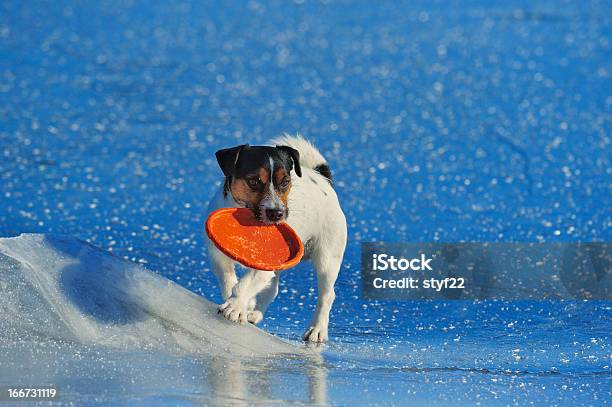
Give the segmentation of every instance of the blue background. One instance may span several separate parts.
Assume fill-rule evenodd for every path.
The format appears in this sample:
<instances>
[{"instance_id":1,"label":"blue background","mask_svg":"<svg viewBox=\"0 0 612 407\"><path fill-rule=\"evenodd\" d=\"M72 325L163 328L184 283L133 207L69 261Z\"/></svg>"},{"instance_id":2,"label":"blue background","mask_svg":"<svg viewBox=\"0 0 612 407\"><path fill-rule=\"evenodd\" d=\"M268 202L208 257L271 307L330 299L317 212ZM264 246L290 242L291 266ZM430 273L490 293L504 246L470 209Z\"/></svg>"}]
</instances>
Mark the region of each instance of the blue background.
<instances>
[{"instance_id":1,"label":"blue background","mask_svg":"<svg viewBox=\"0 0 612 407\"><path fill-rule=\"evenodd\" d=\"M347 381L354 375L377 393L361 401L395 402L412 391L424 392L431 400L575 402L596 403L610 398L609 333L612 327L610 303L428 303L366 302L359 299L359 243L365 241L498 241L502 242L609 241L612 235L611 63L609 59L612 5L604 1L566 2L284 2L188 3L179 1L1 2L0 12L0 237L28 231L73 235L145 266L214 301L221 300L203 248L203 225L208 200L223 180L213 155L217 149L243 143L258 144L283 132L300 132L315 142L329 161L349 227L349 241L332 314L329 356L335 374ZM299 339L316 302L315 280L309 264L284 272L279 298L271 307L263 328L288 339ZM334 385L332 402L341 404L351 399L351 386ZM513 372L528 385L520 388L506 372Z\"/></svg>"}]
</instances>

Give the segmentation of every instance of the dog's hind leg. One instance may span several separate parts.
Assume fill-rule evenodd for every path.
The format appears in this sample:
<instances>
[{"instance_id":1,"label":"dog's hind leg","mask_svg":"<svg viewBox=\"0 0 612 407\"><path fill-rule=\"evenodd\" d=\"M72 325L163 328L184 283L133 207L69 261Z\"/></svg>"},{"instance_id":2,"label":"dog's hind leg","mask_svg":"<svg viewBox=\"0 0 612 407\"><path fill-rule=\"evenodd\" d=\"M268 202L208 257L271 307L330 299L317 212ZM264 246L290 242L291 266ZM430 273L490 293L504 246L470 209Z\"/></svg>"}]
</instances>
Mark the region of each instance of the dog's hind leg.
<instances>
[{"instance_id":1,"label":"dog's hind leg","mask_svg":"<svg viewBox=\"0 0 612 407\"><path fill-rule=\"evenodd\" d=\"M303 336L304 340L310 342L327 342L328 336L329 314L335 298L334 284L338 276L342 261L342 251L333 254L323 249L313 256L313 261L317 274L318 295L316 309L309 326Z\"/></svg>"}]
</instances>

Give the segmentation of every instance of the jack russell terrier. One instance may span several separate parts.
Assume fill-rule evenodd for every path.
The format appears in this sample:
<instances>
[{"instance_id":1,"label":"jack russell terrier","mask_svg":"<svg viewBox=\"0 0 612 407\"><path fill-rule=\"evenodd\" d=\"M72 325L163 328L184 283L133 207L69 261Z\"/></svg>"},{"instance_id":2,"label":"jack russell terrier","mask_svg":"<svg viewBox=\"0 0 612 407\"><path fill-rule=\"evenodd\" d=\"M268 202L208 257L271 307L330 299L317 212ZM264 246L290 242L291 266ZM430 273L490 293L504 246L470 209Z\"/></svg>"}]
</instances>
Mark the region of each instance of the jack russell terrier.
<instances>
[{"instance_id":1,"label":"jack russell terrier","mask_svg":"<svg viewBox=\"0 0 612 407\"><path fill-rule=\"evenodd\" d=\"M327 162L318 150L308 141L300 136L285 135L271 141L271 146L256 146L242 145L217 151L216 157L225 177L223 185L208 205L208 213L223 207L244 207L252 210L256 218L267 223L287 222L299 235L305 247L304 259L311 260L317 273L318 295L316 310L303 336L304 340L310 342L325 342L328 338L329 314L335 297L334 286L341 266L347 239L347 229L346 220L332 185L332 176ZM224 302L218 309L226 319L243 324L249 322L256 324L261 321L267 308L278 294L280 272L262 271L251 269L238 281L235 270L235 261L226 256L209 240L207 244L212 270L219 282Z\"/></svg>"}]
</instances>

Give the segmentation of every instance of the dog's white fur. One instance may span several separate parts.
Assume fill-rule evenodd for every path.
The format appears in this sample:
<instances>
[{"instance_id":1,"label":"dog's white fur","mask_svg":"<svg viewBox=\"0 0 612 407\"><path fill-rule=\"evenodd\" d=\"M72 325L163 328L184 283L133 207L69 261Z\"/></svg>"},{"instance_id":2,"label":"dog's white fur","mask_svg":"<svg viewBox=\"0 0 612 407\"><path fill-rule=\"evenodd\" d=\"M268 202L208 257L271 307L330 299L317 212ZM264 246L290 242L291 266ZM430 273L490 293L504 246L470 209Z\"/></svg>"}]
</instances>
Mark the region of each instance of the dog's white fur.
<instances>
[{"instance_id":1,"label":"dog's white fur","mask_svg":"<svg viewBox=\"0 0 612 407\"><path fill-rule=\"evenodd\" d=\"M298 177L293 170L291 174L292 185L288 199L289 214L286 221L298 234L306 247L304 259L311 259L317 274L318 294L316 310L303 336L304 340L312 342L325 342L328 338L329 315L335 296L334 285L341 266L347 239L347 231L346 220L335 192L327 178L313 169L326 161L321 154L310 142L298 135L294 136L285 135L271 141L270 145L283 145L291 147L299 151L302 177ZM235 271L235 262L218 250L209 239L207 245L211 263L211 269L218 279L225 302L218 308L228 320L243 323L247 322L260 323L267 308L277 295L280 272L259 271L251 269L238 281ZM208 213L223 207L238 207L230 192L224 196L222 186L209 204Z\"/></svg>"}]
</instances>

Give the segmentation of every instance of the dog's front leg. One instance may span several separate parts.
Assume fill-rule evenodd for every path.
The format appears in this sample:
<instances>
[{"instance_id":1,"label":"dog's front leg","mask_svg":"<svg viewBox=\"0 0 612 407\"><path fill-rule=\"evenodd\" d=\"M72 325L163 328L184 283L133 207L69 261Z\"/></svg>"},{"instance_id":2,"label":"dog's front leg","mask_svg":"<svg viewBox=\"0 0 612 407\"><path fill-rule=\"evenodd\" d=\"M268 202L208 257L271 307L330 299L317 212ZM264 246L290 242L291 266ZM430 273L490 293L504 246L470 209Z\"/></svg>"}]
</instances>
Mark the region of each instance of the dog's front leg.
<instances>
[{"instance_id":1,"label":"dog's front leg","mask_svg":"<svg viewBox=\"0 0 612 407\"><path fill-rule=\"evenodd\" d=\"M248 321L254 324L257 324L263 320L263 317L268 307L271 303L276 297L278 293L279 289L279 273L281 272L276 271L269 285L258 293L256 300L256 304L254 304L254 308L249 314Z\"/></svg>"},{"instance_id":2,"label":"dog's front leg","mask_svg":"<svg viewBox=\"0 0 612 407\"><path fill-rule=\"evenodd\" d=\"M273 272L266 271L250 270L247 274L243 276L237 284L233 287L231 296L223 304L219 306L219 312L223 314L226 319L243 324L247 322L249 311L249 305L254 299L257 294L269 286L275 275Z\"/></svg>"},{"instance_id":3,"label":"dog's front leg","mask_svg":"<svg viewBox=\"0 0 612 407\"><path fill-rule=\"evenodd\" d=\"M220 287L223 300L227 300L232 294L232 289L236 284L238 280L236 274L234 266L235 262L220 251L209 240L208 251L211 262L211 270L217 278Z\"/></svg>"},{"instance_id":4,"label":"dog's front leg","mask_svg":"<svg viewBox=\"0 0 612 407\"><path fill-rule=\"evenodd\" d=\"M326 342L328 338L329 315L335 296L334 285L341 267L342 257L334 256L323 253L313 256L313 262L315 266L317 274L318 291L317 306L309 327L305 332L303 336L304 340L310 342Z\"/></svg>"}]
</instances>

